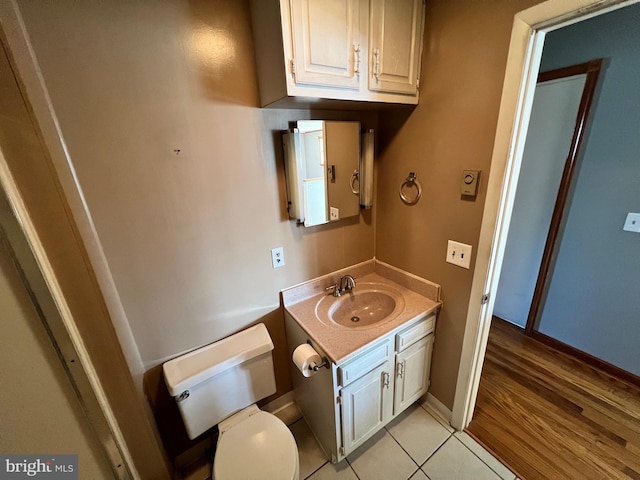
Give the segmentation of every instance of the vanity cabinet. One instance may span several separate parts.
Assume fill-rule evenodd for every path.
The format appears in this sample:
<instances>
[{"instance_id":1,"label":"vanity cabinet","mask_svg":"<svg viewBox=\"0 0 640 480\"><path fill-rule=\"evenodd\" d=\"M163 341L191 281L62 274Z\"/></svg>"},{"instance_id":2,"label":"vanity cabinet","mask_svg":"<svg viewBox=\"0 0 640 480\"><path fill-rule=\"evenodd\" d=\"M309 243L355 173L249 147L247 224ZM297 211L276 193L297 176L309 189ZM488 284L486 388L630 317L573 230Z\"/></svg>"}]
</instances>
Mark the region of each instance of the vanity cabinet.
<instances>
[{"instance_id":1,"label":"vanity cabinet","mask_svg":"<svg viewBox=\"0 0 640 480\"><path fill-rule=\"evenodd\" d=\"M424 0L252 0L251 5L256 57L262 106L292 106L314 102L318 99L413 104L418 104L418 96L424 17Z\"/></svg>"},{"instance_id":2,"label":"vanity cabinet","mask_svg":"<svg viewBox=\"0 0 640 480\"><path fill-rule=\"evenodd\" d=\"M432 313L415 319L364 347L339 364L332 363L328 369L323 368L313 376L306 378L297 370L293 371L294 394L297 404L314 434L327 455L335 463L341 461L403 411L427 392L429 385L429 377L436 316ZM290 352L298 345L307 341L323 356L321 348L308 338L305 332L289 313L285 311L285 321Z\"/></svg>"},{"instance_id":3,"label":"vanity cabinet","mask_svg":"<svg viewBox=\"0 0 640 480\"><path fill-rule=\"evenodd\" d=\"M392 417L393 391L390 387L392 367L391 362L387 361L364 375L353 383L341 390L339 400L341 407L341 425L343 441L343 447L345 455L354 450L390 421Z\"/></svg>"},{"instance_id":4,"label":"vanity cabinet","mask_svg":"<svg viewBox=\"0 0 640 480\"><path fill-rule=\"evenodd\" d=\"M433 347L434 335L430 334L396 355L395 372L394 412L397 414L405 409L413 403L427 391L429 386L430 361Z\"/></svg>"}]
</instances>

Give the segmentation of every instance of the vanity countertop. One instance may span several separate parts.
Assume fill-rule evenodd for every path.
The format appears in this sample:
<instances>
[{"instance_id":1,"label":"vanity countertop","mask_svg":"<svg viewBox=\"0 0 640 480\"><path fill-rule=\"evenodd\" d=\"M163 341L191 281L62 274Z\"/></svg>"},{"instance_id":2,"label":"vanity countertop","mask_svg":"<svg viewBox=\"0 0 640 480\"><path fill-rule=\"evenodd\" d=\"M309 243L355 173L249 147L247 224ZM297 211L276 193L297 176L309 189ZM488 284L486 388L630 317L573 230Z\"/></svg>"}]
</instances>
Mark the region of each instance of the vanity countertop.
<instances>
[{"instance_id":1,"label":"vanity countertop","mask_svg":"<svg viewBox=\"0 0 640 480\"><path fill-rule=\"evenodd\" d=\"M374 342L382 336L403 328L424 315L438 311L442 304L440 300L440 286L385 264L372 260L282 291L284 308L290 314L331 361L336 364L341 364L348 360L362 348ZM367 327L345 327L329 322L320 321L316 314L316 307L322 298L332 294L325 292L325 287L336 283L340 275L352 275L357 279L354 293L370 284L385 285L401 293L404 299L404 306L384 320ZM350 295L349 291L342 296Z\"/></svg>"}]
</instances>

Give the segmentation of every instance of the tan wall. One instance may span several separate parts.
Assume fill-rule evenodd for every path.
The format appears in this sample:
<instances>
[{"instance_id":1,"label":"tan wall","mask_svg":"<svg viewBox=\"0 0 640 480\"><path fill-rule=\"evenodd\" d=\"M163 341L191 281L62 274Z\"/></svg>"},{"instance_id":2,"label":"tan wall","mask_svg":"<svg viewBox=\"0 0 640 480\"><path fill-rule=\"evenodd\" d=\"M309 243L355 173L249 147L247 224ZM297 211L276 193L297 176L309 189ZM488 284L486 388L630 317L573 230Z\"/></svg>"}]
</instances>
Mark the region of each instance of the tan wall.
<instances>
[{"instance_id":1,"label":"tan wall","mask_svg":"<svg viewBox=\"0 0 640 480\"><path fill-rule=\"evenodd\" d=\"M438 320L432 372L431 393L448 407L452 409L473 272L445 263L447 243L449 239L471 244L474 248L473 266L479 233L513 17L518 12L534 4L535 0L495 0L487 3L474 0L435 0L427 3L420 105L411 113L403 112L382 116L380 129L385 137L383 151L379 160L378 173L376 255L379 259L440 284L444 306ZM413 207L405 206L398 197L398 187L410 171L416 171L424 189L423 198ZM475 201L463 200L460 195L460 182L463 169L482 170L479 193Z\"/></svg>"},{"instance_id":2,"label":"tan wall","mask_svg":"<svg viewBox=\"0 0 640 480\"><path fill-rule=\"evenodd\" d=\"M279 395L291 390L283 320L279 307L279 289L373 257L374 236L371 212L359 220L309 229L297 226L287 218L285 184L279 131L287 128L290 121L309 118L362 119L367 128L376 128L377 114L258 109L258 95L248 3L244 1L69 2L21 2L20 8L69 151L145 367L150 368L174 356L223 337L256 322L265 321L274 340ZM274 270L271 265L270 249L283 245L287 266Z\"/></svg>"}]
</instances>

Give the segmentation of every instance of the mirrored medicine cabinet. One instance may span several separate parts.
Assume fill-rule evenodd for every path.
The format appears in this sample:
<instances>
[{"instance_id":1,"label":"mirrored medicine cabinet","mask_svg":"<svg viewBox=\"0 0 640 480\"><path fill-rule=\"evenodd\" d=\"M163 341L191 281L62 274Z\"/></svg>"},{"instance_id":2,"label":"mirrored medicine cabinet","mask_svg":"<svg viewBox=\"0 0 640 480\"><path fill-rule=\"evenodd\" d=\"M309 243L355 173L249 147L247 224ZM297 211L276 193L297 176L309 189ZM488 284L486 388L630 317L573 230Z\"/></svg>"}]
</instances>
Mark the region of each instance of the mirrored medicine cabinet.
<instances>
[{"instance_id":1,"label":"mirrored medicine cabinet","mask_svg":"<svg viewBox=\"0 0 640 480\"><path fill-rule=\"evenodd\" d=\"M370 208L372 203L373 175L373 130L360 134L360 122L345 121L300 120L292 130L283 133L285 168L287 188L289 217L309 227L360 215L360 208Z\"/></svg>"}]
</instances>

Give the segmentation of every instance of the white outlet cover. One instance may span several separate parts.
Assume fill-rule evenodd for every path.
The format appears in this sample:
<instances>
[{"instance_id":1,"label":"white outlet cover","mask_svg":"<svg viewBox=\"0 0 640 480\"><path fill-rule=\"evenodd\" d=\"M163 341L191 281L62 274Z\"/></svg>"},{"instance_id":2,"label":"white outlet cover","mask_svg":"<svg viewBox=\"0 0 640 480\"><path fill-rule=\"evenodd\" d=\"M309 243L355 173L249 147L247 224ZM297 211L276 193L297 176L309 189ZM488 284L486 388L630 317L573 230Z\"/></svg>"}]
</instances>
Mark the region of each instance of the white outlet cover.
<instances>
[{"instance_id":1,"label":"white outlet cover","mask_svg":"<svg viewBox=\"0 0 640 480\"><path fill-rule=\"evenodd\" d=\"M625 231L640 233L640 213L628 213L623 229Z\"/></svg>"},{"instance_id":2,"label":"white outlet cover","mask_svg":"<svg viewBox=\"0 0 640 480\"><path fill-rule=\"evenodd\" d=\"M452 264L466 269L470 269L470 263L472 251L472 246L458 242L449 240L448 243L446 261Z\"/></svg>"},{"instance_id":3,"label":"white outlet cover","mask_svg":"<svg viewBox=\"0 0 640 480\"><path fill-rule=\"evenodd\" d=\"M283 247L278 247L271 250L272 262L273 268L279 268L285 265L285 263Z\"/></svg>"},{"instance_id":4,"label":"white outlet cover","mask_svg":"<svg viewBox=\"0 0 640 480\"><path fill-rule=\"evenodd\" d=\"M335 207L330 207L330 221L339 220L339 209Z\"/></svg>"}]
</instances>

